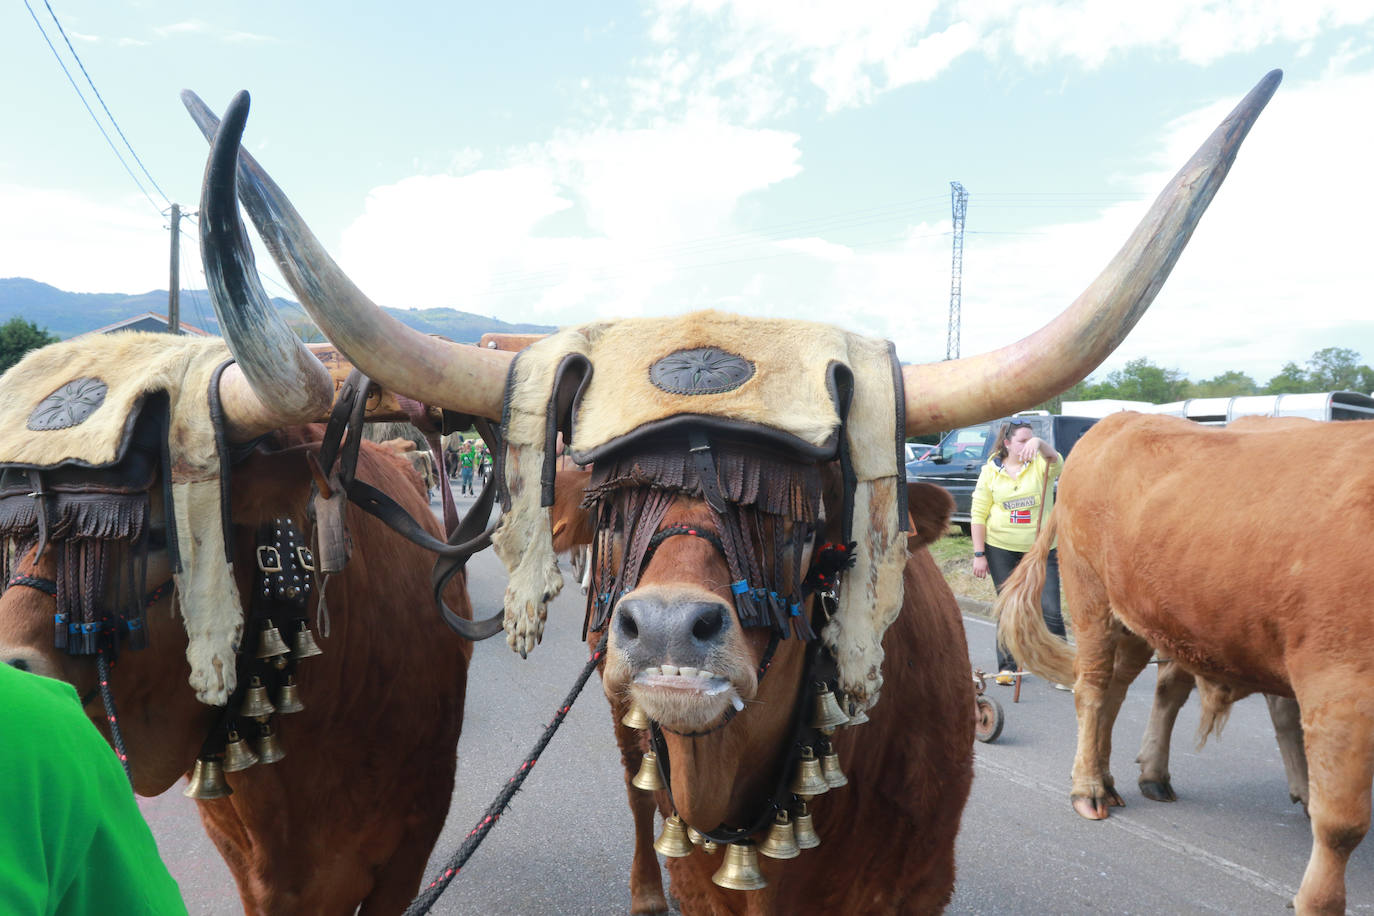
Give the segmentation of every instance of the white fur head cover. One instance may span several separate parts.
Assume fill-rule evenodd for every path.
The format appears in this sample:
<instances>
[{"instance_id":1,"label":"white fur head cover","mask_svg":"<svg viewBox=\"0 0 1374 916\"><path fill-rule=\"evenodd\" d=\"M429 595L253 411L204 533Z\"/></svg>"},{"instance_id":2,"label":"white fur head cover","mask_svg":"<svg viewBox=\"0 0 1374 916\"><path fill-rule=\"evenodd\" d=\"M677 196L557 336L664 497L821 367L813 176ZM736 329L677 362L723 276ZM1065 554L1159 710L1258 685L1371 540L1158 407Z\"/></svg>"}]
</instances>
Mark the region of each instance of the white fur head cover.
<instances>
[{"instance_id":1,"label":"white fur head cover","mask_svg":"<svg viewBox=\"0 0 1374 916\"><path fill-rule=\"evenodd\" d=\"M554 432L571 410L570 456L584 465L631 442L690 424L760 436L820 461L837 457L846 449L853 474L852 537L857 543L855 566L841 578L838 610L820 635L837 660L841 690L857 709L872 706L881 685L882 637L902 607L907 523L902 455L904 420L900 369L890 343L818 323L742 317L707 310L674 317L606 321L565 329L523 350L511 368L503 423L506 447L501 468L509 504L493 542L510 575L503 617L508 644L524 655L541 638L548 604L563 582L552 546L551 519Z\"/></svg>"},{"instance_id":2,"label":"white fur head cover","mask_svg":"<svg viewBox=\"0 0 1374 916\"><path fill-rule=\"evenodd\" d=\"M174 575L182 617L187 631L190 683L202 703L223 706L236 686L235 656L243 625L242 607L226 552L220 506L220 458L209 406L209 388L216 369L231 358L224 340L137 332L86 335L35 350L0 377L0 463L42 468L67 465L104 467L121 458L134 415L147 396L161 392L169 397L169 444L172 511L181 566ZM85 407L58 423L31 423L37 409L62 388L79 395L86 388Z\"/></svg>"}]
</instances>

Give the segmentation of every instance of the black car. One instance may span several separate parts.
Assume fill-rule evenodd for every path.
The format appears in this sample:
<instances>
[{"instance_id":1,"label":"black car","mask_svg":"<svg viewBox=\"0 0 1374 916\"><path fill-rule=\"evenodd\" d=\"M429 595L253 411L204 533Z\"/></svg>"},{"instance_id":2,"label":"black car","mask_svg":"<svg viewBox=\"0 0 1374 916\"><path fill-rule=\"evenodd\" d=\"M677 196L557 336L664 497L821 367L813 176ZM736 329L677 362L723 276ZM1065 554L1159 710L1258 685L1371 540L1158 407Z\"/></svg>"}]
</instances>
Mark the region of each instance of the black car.
<instances>
[{"instance_id":1,"label":"black car","mask_svg":"<svg viewBox=\"0 0 1374 916\"><path fill-rule=\"evenodd\" d=\"M1020 414L957 429L944 436L936 450L923 460L910 461L906 466L907 481L932 483L947 489L955 499L955 507L952 519L966 535L971 525L971 497L981 470L996 446L996 435L1002 424L1008 420L1029 423L1035 436L1047 441L1065 458L1083 433L1096 422L1096 418L1052 415L1044 412Z\"/></svg>"}]
</instances>

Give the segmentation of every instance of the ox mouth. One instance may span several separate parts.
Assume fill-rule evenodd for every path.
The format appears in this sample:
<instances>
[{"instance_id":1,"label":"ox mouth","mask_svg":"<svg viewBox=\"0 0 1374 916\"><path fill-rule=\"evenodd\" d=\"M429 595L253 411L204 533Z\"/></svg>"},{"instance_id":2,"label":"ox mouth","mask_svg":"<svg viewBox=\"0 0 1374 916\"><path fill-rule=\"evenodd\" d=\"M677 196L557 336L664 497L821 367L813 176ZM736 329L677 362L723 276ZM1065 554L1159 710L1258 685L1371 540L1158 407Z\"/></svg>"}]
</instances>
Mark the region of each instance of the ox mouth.
<instances>
[{"instance_id":1,"label":"ox mouth","mask_svg":"<svg viewBox=\"0 0 1374 916\"><path fill-rule=\"evenodd\" d=\"M707 698L720 697L727 700L738 711L743 709L744 703L730 680L709 670L683 666L664 665L644 668L633 679L634 686L646 689L669 691L678 695L691 695Z\"/></svg>"}]
</instances>

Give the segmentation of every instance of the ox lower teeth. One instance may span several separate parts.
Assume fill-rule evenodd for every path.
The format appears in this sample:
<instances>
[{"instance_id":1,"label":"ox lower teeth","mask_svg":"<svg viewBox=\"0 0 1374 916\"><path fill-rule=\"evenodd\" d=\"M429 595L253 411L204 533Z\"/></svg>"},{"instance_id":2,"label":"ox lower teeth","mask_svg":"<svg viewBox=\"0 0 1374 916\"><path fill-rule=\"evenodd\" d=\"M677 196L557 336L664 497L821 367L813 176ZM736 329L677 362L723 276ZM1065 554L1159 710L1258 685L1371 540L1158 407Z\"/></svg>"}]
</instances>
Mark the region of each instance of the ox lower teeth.
<instances>
[{"instance_id":1,"label":"ox lower teeth","mask_svg":"<svg viewBox=\"0 0 1374 916\"><path fill-rule=\"evenodd\" d=\"M678 674L683 677L694 678L699 675L699 669L692 667L687 667L686 666L678 668Z\"/></svg>"},{"instance_id":2,"label":"ox lower teeth","mask_svg":"<svg viewBox=\"0 0 1374 916\"><path fill-rule=\"evenodd\" d=\"M655 676L661 674L661 670L657 667L649 667L644 669L642 673L649 676Z\"/></svg>"},{"instance_id":3,"label":"ox lower teeth","mask_svg":"<svg viewBox=\"0 0 1374 916\"><path fill-rule=\"evenodd\" d=\"M665 675L671 675L675 676L679 674L679 670L678 666L665 664L661 666L661 673Z\"/></svg>"}]
</instances>

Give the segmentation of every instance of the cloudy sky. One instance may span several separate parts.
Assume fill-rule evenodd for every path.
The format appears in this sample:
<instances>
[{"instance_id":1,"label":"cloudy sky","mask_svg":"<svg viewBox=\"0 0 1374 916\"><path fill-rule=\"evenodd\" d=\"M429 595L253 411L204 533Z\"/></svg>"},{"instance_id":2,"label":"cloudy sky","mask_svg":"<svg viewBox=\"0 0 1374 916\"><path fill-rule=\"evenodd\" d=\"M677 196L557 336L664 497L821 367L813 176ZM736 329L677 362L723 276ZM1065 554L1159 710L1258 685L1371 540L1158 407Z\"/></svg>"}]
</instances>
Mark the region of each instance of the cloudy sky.
<instances>
[{"instance_id":1,"label":"cloudy sky","mask_svg":"<svg viewBox=\"0 0 1374 916\"><path fill-rule=\"evenodd\" d=\"M603 316L673 313L701 307L824 320L895 340L905 361L944 358L951 279L951 180L968 188L960 352L987 351L1033 331L1070 302L1108 260L1157 193L1218 121L1271 68L1287 75L1155 305L1103 371L1140 356L1199 379L1237 368L1261 381L1324 346L1348 346L1374 362L1374 169L1374 4L1366 0L1128 0L981 0L664 0L581 3L325 3L24 0L0 11L0 261L0 277L27 276L72 291L132 293L167 287L169 203L196 210L206 147L177 99L189 87L219 111L239 88L254 96L245 140L348 272L381 305L444 306L515 320L567 325ZM181 285L204 287L194 245L186 241ZM269 272L268 292L289 295Z\"/></svg>"}]
</instances>

